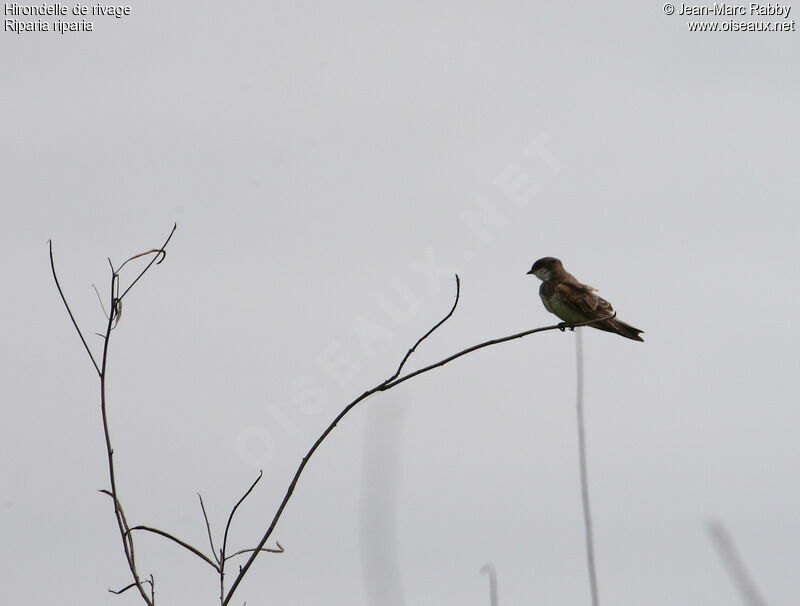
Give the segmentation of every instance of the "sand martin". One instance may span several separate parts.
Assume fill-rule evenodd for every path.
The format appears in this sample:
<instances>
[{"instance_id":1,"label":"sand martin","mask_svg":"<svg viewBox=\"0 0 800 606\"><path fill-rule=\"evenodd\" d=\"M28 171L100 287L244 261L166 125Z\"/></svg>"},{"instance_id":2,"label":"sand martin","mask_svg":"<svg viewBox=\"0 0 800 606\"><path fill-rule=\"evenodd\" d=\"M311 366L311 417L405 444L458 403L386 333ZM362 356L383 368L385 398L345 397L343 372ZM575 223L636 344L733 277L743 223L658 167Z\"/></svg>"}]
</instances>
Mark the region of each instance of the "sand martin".
<instances>
[{"instance_id":1,"label":"sand martin","mask_svg":"<svg viewBox=\"0 0 800 606\"><path fill-rule=\"evenodd\" d=\"M529 272L542 280L539 293L545 308L565 322L582 322L596 318L606 317L614 313L611 304L596 294L596 289L581 283L564 269L561 260L551 257L545 257L536 261ZM642 331L621 321L615 317L590 325L604 331L616 333L631 340L644 341L639 335Z\"/></svg>"}]
</instances>

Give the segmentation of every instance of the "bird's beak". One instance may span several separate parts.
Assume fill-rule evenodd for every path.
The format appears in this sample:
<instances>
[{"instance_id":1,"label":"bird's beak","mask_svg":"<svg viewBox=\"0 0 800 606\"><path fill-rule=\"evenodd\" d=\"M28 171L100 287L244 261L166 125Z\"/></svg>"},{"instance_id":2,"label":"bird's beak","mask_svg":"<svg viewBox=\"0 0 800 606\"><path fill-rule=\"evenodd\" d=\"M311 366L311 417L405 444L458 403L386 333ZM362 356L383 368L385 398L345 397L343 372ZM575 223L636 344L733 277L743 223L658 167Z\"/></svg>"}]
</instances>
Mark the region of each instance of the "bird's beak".
<instances>
[{"instance_id":1,"label":"bird's beak","mask_svg":"<svg viewBox=\"0 0 800 606\"><path fill-rule=\"evenodd\" d=\"M526 275L531 275L535 273L533 272L535 271L531 270L529 271L528 271Z\"/></svg>"}]
</instances>

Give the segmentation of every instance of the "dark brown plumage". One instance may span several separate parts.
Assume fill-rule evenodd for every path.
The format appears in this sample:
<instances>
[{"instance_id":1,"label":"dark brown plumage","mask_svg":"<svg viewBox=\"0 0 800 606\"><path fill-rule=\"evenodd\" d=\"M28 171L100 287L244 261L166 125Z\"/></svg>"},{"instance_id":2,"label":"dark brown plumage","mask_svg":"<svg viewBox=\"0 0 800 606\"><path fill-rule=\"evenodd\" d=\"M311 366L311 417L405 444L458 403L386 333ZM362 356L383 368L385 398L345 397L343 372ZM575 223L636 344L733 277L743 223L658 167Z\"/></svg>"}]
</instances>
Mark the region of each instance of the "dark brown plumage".
<instances>
[{"instance_id":1,"label":"dark brown plumage","mask_svg":"<svg viewBox=\"0 0 800 606\"><path fill-rule=\"evenodd\" d=\"M564 269L560 260L552 257L545 257L536 261L529 272L542 280L539 293L545 308L566 322L582 322L596 318L601 318L611 315L614 311L610 303L596 294L596 289L581 283ZM644 341L639 335L642 331L613 317L590 326L605 331L615 333L632 340Z\"/></svg>"}]
</instances>

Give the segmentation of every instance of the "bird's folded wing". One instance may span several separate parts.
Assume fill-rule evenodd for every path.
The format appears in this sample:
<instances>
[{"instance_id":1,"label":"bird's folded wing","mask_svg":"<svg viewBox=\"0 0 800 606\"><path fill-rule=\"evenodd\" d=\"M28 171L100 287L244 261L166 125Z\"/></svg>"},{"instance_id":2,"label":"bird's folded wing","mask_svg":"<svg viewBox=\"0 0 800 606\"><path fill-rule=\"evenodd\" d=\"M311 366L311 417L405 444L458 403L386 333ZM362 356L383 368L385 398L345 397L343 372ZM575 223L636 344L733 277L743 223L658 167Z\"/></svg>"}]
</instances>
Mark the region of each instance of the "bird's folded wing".
<instances>
[{"instance_id":1,"label":"bird's folded wing","mask_svg":"<svg viewBox=\"0 0 800 606\"><path fill-rule=\"evenodd\" d=\"M613 309L610 303L595 293L593 288L586 285L563 282L555 286L555 293L563 303L565 305L589 317L601 317L613 314Z\"/></svg>"}]
</instances>

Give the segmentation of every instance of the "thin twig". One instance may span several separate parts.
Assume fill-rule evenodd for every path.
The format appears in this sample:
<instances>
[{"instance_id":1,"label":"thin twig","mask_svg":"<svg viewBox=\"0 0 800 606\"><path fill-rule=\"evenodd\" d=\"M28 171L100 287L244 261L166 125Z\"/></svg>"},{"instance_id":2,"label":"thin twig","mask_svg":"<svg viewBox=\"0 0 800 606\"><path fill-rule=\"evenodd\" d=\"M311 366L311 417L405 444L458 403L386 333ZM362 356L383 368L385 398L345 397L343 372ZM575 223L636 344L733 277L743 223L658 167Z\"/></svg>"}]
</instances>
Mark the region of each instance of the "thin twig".
<instances>
[{"instance_id":1,"label":"thin twig","mask_svg":"<svg viewBox=\"0 0 800 606\"><path fill-rule=\"evenodd\" d=\"M101 373L100 368L85 339L68 304L59 282L54 264L54 261L52 245L52 240L48 240L49 248L49 256L52 273L57 289L66 308L70 318L99 376Z\"/></svg>"},{"instance_id":2,"label":"thin twig","mask_svg":"<svg viewBox=\"0 0 800 606\"><path fill-rule=\"evenodd\" d=\"M277 549L271 548L263 548L258 551L264 552L273 553L284 553L285 549L281 545L281 544L276 541ZM251 553L256 551L256 549L244 549L236 552L230 555L226 555L226 560L230 559L238 555L246 553Z\"/></svg>"},{"instance_id":3,"label":"thin twig","mask_svg":"<svg viewBox=\"0 0 800 606\"><path fill-rule=\"evenodd\" d=\"M164 256L160 255L156 255L145 267L122 294L117 297L118 302L122 300L138 281L148 270L155 262L161 263L166 253L165 251L166 247L177 229L177 224L175 223L168 237L160 249L153 249L163 253ZM148 254L147 252L142 254Z\"/></svg>"},{"instance_id":4,"label":"thin twig","mask_svg":"<svg viewBox=\"0 0 800 606\"><path fill-rule=\"evenodd\" d=\"M738 591L743 602L747 606L766 606L766 602L762 596L738 551L730 535L722 523L715 521L707 522L707 529L710 538L717 550L720 558Z\"/></svg>"},{"instance_id":5,"label":"thin twig","mask_svg":"<svg viewBox=\"0 0 800 606\"><path fill-rule=\"evenodd\" d=\"M575 331L576 339L576 362L577 378L576 401L578 438L579 448L580 478L585 537L587 565L590 583L592 606L599 606L599 595L594 554L593 533L588 477L588 471L585 436L584 405L583 407L584 384L583 355L582 334L580 330Z\"/></svg>"},{"instance_id":6,"label":"thin twig","mask_svg":"<svg viewBox=\"0 0 800 606\"><path fill-rule=\"evenodd\" d=\"M212 554L217 563L220 564L220 560L215 548L213 541L210 525L209 519L206 512L203 501L202 497L199 492L197 496L198 496L205 522L207 533Z\"/></svg>"},{"instance_id":7,"label":"thin twig","mask_svg":"<svg viewBox=\"0 0 800 606\"><path fill-rule=\"evenodd\" d=\"M103 304L101 296L95 285L96 284L92 284L92 287L97 297L99 303L106 319L108 319L108 313L106 312L104 304Z\"/></svg>"},{"instance_id":8,"label":"thin twig","mask_svg":"<svg viewBox=\"0 0 800 606\"><path fill-rule=\"evenodd\" d=\"M364 392L343 409L317 439L303 458L295 473L279 506L262 538L247 561L242 567L230 589L222 602L222 606L227 606L232 598L240 583L270 537L286 507L308 462L322 443L330 434L344 417L357 405L377 392L386 391L414 377L444 365L466 354L479 349L537 333L552 330L562 330L596 323L614 317L610 315L605 317L578 323L562 323L555 325L533 329L498 339L491 340L468 348L445 359L399 378L389 379ZM445 320L451 317L458 302L458 294L460 290L460 282L457 278L457 293L456 302L451 311L446 315ZM425 339L420 339L414 347L418 346ZM429 336L433 331L429 330L425 336ZM404 365L409 353L400 365ZM434 328L442 325L441 320Z\"/></svg>"},{"instance_id":9,"label":"thin twig","mask_svg":"<svg viewBox=\"0 0 800 606\"><path fill-rule=\"evenodd\" d=\"M231 510L226 526L223 539L222 554L222 558L224 559L226 552L227 540L230 527L237 509L249 495L263 476L263 470L260 470L259 475Z\"/></svg>"},{"instance_id":10,"label":"thin twig","mask_svg":"<svg viewBox=\"0 0 800 606\"><path fill-rule=\"evenodd\" d=\"M219 568L216 563L209 558L198 549L169 533L153 527L142 525L138 525L131 528L128 532L128 534L138 530L150 532L166 538L178 544L197 556L207 563L219 572Z\"/></svg>"},{"instance_id":11,"label":"thin twig","mask_svg":"<svg viewBox=\"0 0 800 606\"><path fill-rule=\"evenodd\" d=\"M396 371L385 383L390 383L398 377L404 366L412 354L421 343L429 337L432 333L449 319L454 313L460 298L460 278L456 273L455 277L456 281L456 292L453 305L449 312L436 324L426 333L409 349L400 363Z\"/></svg>"},{"instance_id":12,"label":"thin twig","mask_svg":"<svg viewBox=\"0 0 800 606\"><path fill-rule=\"evenodd\" d=\"M112 492L106 489L101 489L100 492L109 496L115 501L124 530L128 543L128 548L130 551L131 559L135 561L134 545L133 544L132 537L129 536L130 530L124 511L121 504L112 493Z\"/></svg>"},{"instance_id":13,"label":"thin twig","mask_svg":"<svg viewBox=\"0 0 800 606\"><path fill-rule=\"evenodd\" d=\"M134 587L136 587L136 583L131 583L119 590L114 590L110 588L107 591L113 594L119 595ZM147 583L151 585L151 596L154 595L154 591L152 588L154 584L152 574L150 579L144 581L144 583Z\"/></svg>"},{"instance_id":14,"label":"thin twig","mask_svg":"<svg viewBox=\"0 0 800 606\"><path fill-rule=\"evenodd\" d=\"M162 248L163 249L152 249L132 256L125 261L120 266L116 271L116 273L119 273L127 263L138 258L154 253L158 253L160 260L157 256L156 260L156 264L160 264L165 259L166 255L166 251Z\"/></svg>"},{"instance_id":15,"label":"thin twig","mask_svg":"<svg viewBox=\"0 0 800 606\"><path fill-rule=\"evenodd\" d=\"M225 563L227 559L226 554L228 534L235 514L238 508L241 504L249 495L263 476L263 470L260 470L259 475L231 510L229 517L227 521L224 534L222 547L219 558L220 564L219 568L220 584L220 602L223 603L225 598L224 582L225 572ZM264 545L258 545L260 549Z\"/></svg>"},{"instance_id":16,"label":"thin twig","mask_svg":"<svg viewBox=\"0 0 800 606\"><path fill-rule=\"evenodd\" d=\"M155 588L156 584L152 574L151 574L149 579L145 579L144 582L150 585L150 596L155 600ZM133 587L136 587L136 583L131 583L130 585L126 585L122 589L114 590L109 587L108 591L113 594L118 595L127 591Z\"/></svg>"},{"instance_id":17,"label":"thin twig","mask_svg":"<svg viewBox=\"0 0 800 606\"><path fill-rule=\"evenodd\" d=\"M136 587L136 583L134 582L126 586L119 590L114 590L110 588L108 588L108 592L112 593L113 594L119 595L134 587Z\"/></svg>"}]
</instances>

